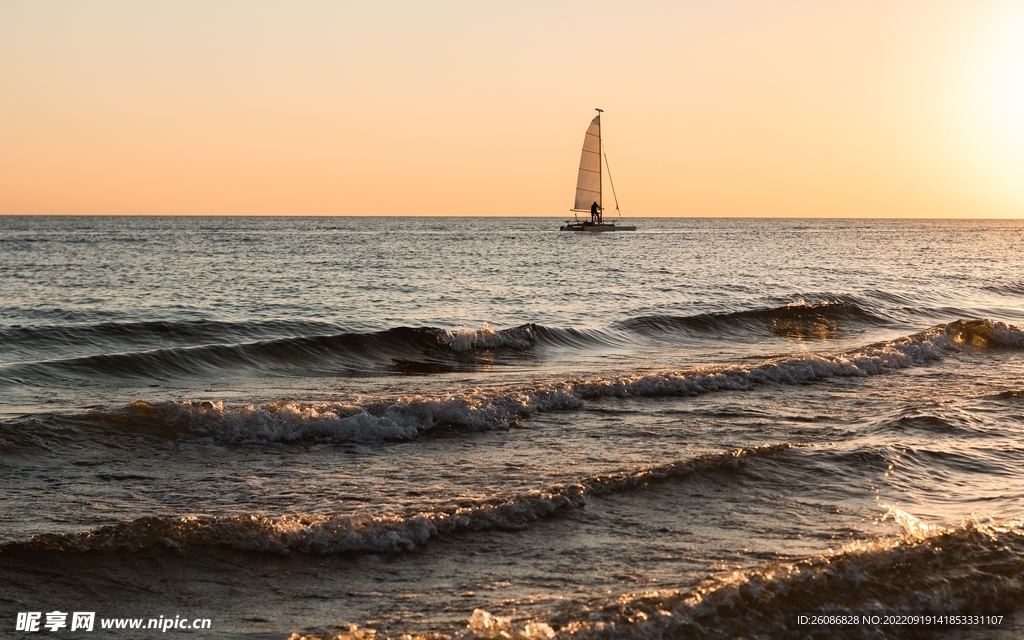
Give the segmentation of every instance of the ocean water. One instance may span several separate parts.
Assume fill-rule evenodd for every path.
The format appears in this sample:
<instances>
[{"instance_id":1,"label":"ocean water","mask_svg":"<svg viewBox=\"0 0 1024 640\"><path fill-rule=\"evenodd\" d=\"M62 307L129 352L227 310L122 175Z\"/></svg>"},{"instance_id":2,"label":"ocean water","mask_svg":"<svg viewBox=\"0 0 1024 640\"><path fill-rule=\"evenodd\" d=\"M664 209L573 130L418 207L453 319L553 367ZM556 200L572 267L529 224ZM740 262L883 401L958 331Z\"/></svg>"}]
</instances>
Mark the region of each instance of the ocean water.
<instances>
[{"instance_id":1,"label":"ocean water","mask_svg":"<svg viewBox=\"0 0 1024 640\"><path fill-rule=\"evenodd\" d=\"M0 217L0 629L15 636L18 613L96 611L96 637L153 637L163 632L100 629L99 619L208 618L209 630L168 630L172 635L222 638L433 637L544 638L1017 637L1012 629L952 629L860 625L816 631L793 626L795 612L1009 613L1024 621L1024 221L637 219L637 233L560 234L557 219Z\"/></svg>"}]
</instances>

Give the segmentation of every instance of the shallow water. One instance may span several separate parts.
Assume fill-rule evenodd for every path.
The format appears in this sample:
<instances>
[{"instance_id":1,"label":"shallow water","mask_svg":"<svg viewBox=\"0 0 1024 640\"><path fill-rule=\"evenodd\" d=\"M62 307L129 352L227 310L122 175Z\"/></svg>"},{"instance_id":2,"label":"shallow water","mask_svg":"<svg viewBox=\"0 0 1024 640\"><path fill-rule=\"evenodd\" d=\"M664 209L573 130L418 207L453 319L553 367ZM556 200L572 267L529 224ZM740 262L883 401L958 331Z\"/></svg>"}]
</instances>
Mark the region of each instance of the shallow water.
<instances>
[{"instance_id":1,"label":"shallow water","mask_svg":"<svg viewBox=\"0 0 1024 640\"><path fill-rule=\"evenodd\" d=\"M559 234L556 220L429 218L40 218L0 217L0 597L0 625L24 611L97 611L97 618L204 617L213 621L202 636L283 638L295 633L326 636L358 624L360 633L636 637L807 637L786 618L795 611L958 612L1019 609L1024 593L1024 476L1019 465L1024 439L1024 223L1014 221L716 220L639 219L636 234ZM845 629L848 638L920 633L920 629Z\"/></svg>"}]
</instances>

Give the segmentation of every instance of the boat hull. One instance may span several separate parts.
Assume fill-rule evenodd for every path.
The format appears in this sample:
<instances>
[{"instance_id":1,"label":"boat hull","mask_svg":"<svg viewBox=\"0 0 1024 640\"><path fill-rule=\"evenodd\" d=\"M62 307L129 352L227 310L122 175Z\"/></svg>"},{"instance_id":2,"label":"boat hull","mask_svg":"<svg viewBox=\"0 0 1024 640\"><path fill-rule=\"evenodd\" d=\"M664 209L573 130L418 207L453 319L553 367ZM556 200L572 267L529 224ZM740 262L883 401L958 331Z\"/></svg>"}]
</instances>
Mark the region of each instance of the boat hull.
<instances>
[{"instance_id":1,"label":"boat hull","mask_svg":"<svg viewBox=\"0 0 1024 640\"><path fill-rule=\"evenodd\" d=\"M635 231L636 227L632 226L609 224L595 224L588 222L583 223L569 223L560 227L560 231L591 232L626 231Z\"/></svg>"}]
</instances>

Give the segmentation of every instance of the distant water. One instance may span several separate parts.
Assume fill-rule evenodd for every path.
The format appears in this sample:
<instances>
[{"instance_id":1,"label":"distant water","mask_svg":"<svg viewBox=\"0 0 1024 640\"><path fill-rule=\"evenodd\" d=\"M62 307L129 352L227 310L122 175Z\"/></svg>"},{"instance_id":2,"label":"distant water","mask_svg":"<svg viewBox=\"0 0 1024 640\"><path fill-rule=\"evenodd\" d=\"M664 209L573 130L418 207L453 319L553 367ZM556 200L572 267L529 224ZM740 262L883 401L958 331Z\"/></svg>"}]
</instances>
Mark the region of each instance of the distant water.
<instances>
[{"instance_id":1,"label":"distant water","mask_svg":"<svg viewBox=\"0 0 1024 640\"><path fill-rule=\"evenodd\" d=\"M340 632L491 637L807 637L789 626L789 613L824 611L955 612L1014 609L1024 625L1024 243L1022 221L922 221L638 219L636 233L582 235L557 232L559 220L432 218L0 218L0 629L14 630L18 611L97 611L97 618L210 617L213 627L194 637L334 636ZM846 630L845 637L918 636L861 627Z\"/></svg>"}]
</instances>

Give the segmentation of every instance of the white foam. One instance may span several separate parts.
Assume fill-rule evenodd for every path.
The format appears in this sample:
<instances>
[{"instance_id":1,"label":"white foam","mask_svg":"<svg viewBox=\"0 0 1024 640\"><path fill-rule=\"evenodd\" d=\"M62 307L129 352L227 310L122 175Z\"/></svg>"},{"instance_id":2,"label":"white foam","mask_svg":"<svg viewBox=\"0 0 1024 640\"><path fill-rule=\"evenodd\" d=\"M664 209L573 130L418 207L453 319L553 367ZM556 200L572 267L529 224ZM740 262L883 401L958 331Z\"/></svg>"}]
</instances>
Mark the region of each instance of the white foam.
<instances>
[{"instance_id":1,"label":"white foam","mask_svg":"<svg viewBox=\"0 0 1024 640\"><path fill-rule=\"evenodd\" d=\"M454 351L462 353L477 349L489 349L505 347L524 350L530 348L536 341L532 325L524 325L499 331L495 331L491 325L485 323L479 331L466 328L458 328L454 330L446 330L440 338L441 342Z\"/></svg>"},{"instance_id":2,"label":"white foam","mask_svg":"<svg viewBox=\"0 0 1024 640\"><path fill-rule=\"evenodd\" d=\"M561 625L558 636L580 638L749 637L788 637L794 635L787 613L884 611L888 613L955 612L976 612L1019 601L1024 588L1024 521L1016 520L1000 524L979 522L976 518L966 518L959 527L945 528L926 525L907 513L892 514L905 526L905 536L897 540L863 542L846 546L841 552L794 562L776 562L748 571L737 571L711 579L690 591L671 590L619 595L602 606L593 603L585 609L588 617ZM880 637L877 627L850 627L852 637ZM500 625L492 623L485 631Z\"/></svg>"},{"instance_id":3,"label":"white foam","mask_svg":"<svg viewBox=\"0 0 1024 640\"><path fill-rule=\"evenodd\" d=\"M481 609L475 609L468 622L466 630L453 636L445 634L432 633L425 636L403 634L403 640L430 640L453 639L468 640L472 639L489 640L553 640L557 634L548 624L540 622L527 622L521 627L516 626L509 618L499 617ZM349 625L348 630L332 635L305 635L294 631L287 640L375 640L376 630L361 628L357 625Z\"/></svg>"},{"instance_id":4,"label":"white foam","mask_svg":"<svg viewBox=\"0 0 1024 640\"><path fill-rule=\"evenodd\" d=\"M257 515L228 517L192 516L177 518L149 517L77 534L36 536L31 543L42 548L79 551L98 550L138 550L157 545L181 549L196 545L225 545L245 551L294 552L328 554L349 552L392 553L410 550L434 537L468 531L494 530L517 531L527 528L531 523L559 512L583 507L588 496L635 490L656 481L681 477L734 465L746 458L779 455L791 445L781 444L704 455L655 467L587 478L573 484L560 484L520 494L491 496L472 505L452 505L406 517L339 514L300 514L272 517Z\"/></svg>"},{"instance_id":5,"label":"white foam","mask_svg":"<svg viewBox=\"0 0 1024 640\"><path fill-rule=\"evenodd\" d=\"M163 406L162 413L167 424L184 424L190 432L239 443L284 442L310 440L321 442L367 442L398 439L409 439L439 424L456 425L474 429L505 428L529 411L534 401L530 394L484 394L476 391L439 397L413 396L402 397L388 402L374 401L363 403L274 403L226 408L222 402L184 402Z\"/></svg>"},{"instance_id":6,"label":"white foam","mask_svg":"<svg viewBox=\"0 0 1024 640\"><path fill-rule=\"evenodd\" d=\"M692 395L725 390L741 391L765 384L801 384L829 378L875 375L902 368L920 366L969 345L990 344L1024 347L1024 331L1004 324L987 321L959 321L902 338L836 354L805 354L768 359L758 364L711 367L612 377L573 379L528 387L491 390L470 390L433 397L420 395L352 403L275 403L229 408L218 402L186 402L160 407L167 424L184 424L190 432L236 442L285 442L307 440L322 442L362 442L413 438L422 432L443 424L483 430L506 428L534 412L574 409L587 400L607 397L669 396ZM466 338L467 344L483 339L478 331Z\"/></svg>"},{"instance_id":7,"label":"white foam","mask_svg":"<svg viewBox=\"0 0 1024 640\"><path fill-rule=\"evenodd\" d=\"M882 521L890 519L899 524L903 531L905 538L909 540L923 540L931 536L943 531L942 527L934 524L928 523L896 507L889 505L882 505L887 508L887 513L882 517Z\"/></svg>"}]
</instances>

